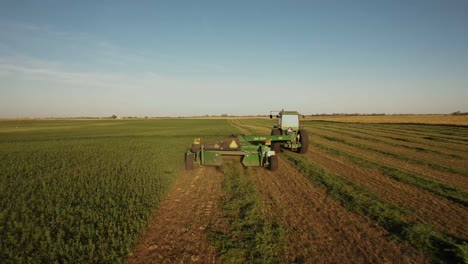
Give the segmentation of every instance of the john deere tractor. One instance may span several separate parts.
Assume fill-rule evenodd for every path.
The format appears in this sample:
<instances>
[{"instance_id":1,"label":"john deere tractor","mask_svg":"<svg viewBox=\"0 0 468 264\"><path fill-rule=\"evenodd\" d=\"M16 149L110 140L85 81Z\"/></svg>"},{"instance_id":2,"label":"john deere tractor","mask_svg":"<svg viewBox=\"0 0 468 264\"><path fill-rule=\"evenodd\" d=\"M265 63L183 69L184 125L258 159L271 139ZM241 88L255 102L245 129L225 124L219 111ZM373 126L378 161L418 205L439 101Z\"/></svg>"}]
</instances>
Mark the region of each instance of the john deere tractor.
<instances>
[{"instance_id":1,"label":"john deere tractor","mask_svg":"<svg viewBox=\"0 0 468 264\"><path fill-rule=\"evenodd\" d=\"M277 113L278 123L273 129L270 135L233 135L223 140L201 144L201 139L196 137L191 147L187 148L185 155L185 166L187 170L193 169L195 165L210 165L219 166L226 160L230 160L239 158L241 163L245 166L259 166L266 167L273 171L278 170L278 157L275 155L280 152L281 147L286 148L301 153L307 153L308 141L307 131L302 128L299 124L299 114L295 111L270 111L270 118L273 117L272 112Z\"/></svg>"},{"instance_id":2,"label":"john deere tractor","mask_svg":"<svg viewBox=\"0 0 468 264\"><path fill-rule=\"evenodd\" d=\"M308 148L308 134L306 130L299 123L299 118L300 114L296 111L285 111L284 109L280 111L270 111L270 118L273 118L275 112L278 119L278 123L272 128L271 135L278 136L284 136L285 140L272 142L272 149L276 152L280 151L281 147L295 151L302 154L307 152Z\"/></svg>"}]
</instances>

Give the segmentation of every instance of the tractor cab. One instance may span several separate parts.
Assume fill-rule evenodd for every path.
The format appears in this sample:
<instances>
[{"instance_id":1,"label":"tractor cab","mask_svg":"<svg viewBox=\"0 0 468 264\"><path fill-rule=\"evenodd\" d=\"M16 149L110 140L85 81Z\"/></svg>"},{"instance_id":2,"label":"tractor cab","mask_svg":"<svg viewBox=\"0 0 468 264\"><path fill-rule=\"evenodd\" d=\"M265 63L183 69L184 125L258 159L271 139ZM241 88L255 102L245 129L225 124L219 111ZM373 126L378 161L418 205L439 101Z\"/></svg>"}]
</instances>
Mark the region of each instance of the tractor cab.
<instances>
[{"instance_id":1,"label":"tractor cab","mask_svg":"<svg viewBox=\"0 0 468 264\"><path fill-rule=\"evenodd\" d=\"M296 111L285 111L284 109L280 111L270 111L270 118L273 118L273 113L278 113L275 115L278 120L277 124L273 126L271 133L272 136L286 136L291 138L282 142L278 140L272 144L272 148L275 152L279 152L281 147L290 149L296 151L300 153L306 153L308 149L308 133L299 122L299 116L300 114Z\"/></svg>"},{"instance_id":2,"label":"tractor cab","mask_svg":"<svg viewBox=\"0 0 468 264\"><path fill-rule=\"evenodd\" d=\"M277 128L285 132L287 132L298 131L300 127L299 122L299 113L296 111L287 111L281 110L283 111L278 111L278 113L276 116L278 119L277 125L274 125L274 128ZM270 114L270 118L274 118L272 114Z\"/></svg>"},{"instance_id":3,"label":"tractor cab","mask_svg":"<svg viewBox=\"0 0 468 264\"><path fill-rule=\"evenodd\" d=\"M281 128L289 130L296 131L299 129L299 118L298 114L282 114L280 118L278 120L278 128Z\"/></svg>"}]
</instances>

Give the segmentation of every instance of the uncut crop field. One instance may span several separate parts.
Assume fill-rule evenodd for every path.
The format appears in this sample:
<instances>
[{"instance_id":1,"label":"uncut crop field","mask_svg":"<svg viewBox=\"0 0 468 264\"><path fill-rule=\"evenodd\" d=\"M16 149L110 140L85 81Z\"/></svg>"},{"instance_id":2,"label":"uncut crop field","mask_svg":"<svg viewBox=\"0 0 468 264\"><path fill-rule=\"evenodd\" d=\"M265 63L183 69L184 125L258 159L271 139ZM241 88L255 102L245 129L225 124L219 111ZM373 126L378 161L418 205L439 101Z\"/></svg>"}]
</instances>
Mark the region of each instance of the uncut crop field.
<instances>
[{"instance_id":1,"label":"uncut crop field","mask_svg":"<svg viewBox=\"0 0 468 264\"><path fill-rule=\"evenodd\" d=\"M0 121L0 259L8 263L33 262L113 263L122 261L131 249L138 234L143 231L151 214L165 196L169 187L183 167L183 154L185 149L193 140L194 134L213 139L231 133L231 127L224 120L160 120L48 120Z\"/></svg>"},{"instance_id":2,"label":"uncut crop field","mask_svg":"<svg viewBox=\"0 0 468 264\"><path fill-rule=\"evenodd\" d=\"M314 184L327 190L328 195L339 201L350 212L367 216L384 228L397 240L408 244L443 262L463 262L467 260L468 252L468 209L468 127L456 126L401 124L343 123L316 121L306 121L302 123L308 131L310 144L308 154L302 156L284 151L281 155L306 177L309 177ZM237 120L232 122L244 129L244 133L269 133L270 122L263 120Z\"/></svg>"}]
</instances>

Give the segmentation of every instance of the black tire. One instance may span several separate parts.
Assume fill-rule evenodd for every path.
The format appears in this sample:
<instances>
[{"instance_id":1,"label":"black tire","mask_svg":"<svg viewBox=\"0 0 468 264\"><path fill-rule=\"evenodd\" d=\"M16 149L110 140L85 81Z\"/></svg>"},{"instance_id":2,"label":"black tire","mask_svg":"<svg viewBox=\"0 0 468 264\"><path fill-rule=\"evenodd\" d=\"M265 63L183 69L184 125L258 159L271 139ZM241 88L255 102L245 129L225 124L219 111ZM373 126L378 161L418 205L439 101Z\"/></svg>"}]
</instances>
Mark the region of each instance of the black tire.
<instances>
[{"instance_id":1,"label":"black tire","mask_svg":"<svg viewBox=\"0 0 468 264\"><path fill-rule=\"evenodd\" d=\"M272 143L271 147L274 152L275 150L275 153L279 153L280 152L281 144L282 143L277 142L273 142L275 143ZM276 128L271 130L271 135L276 136L280 136L281 134L281 130Z\"/></svg>"},{"instance_id":2,"label":"black tire","mask_svg":"<svg viewBox=\"0 0 468 264\"><path fill-rule=\"evenodd\" d=\"M274 128L273 130L272 128L271 135L277 136L281 135L281 130L277 128Z\"/></svg>"},{"instance_id":3,"label":"black tire","mask_svg":"<svg viewBox=\"0 0 468 264\"><path fill-rule=\"evenodd\" d=\"M201 147L201 145L199 144L192 144L191 149L192 152L196 152L200 151Z\"/></svg>"},{"instance_id":4,"label":"black tire","mask_svg":"<svg viewBox=\"0 0 468 264\"><path fill-rule=\"evenodd\" d=\"M188 170L193 170L194 166L194 155L187 155L186 153L185 158L185 169Z\"/></svg>"},{"instance_id":5,"label":"black tire","mask_svg":"<svg viewBox=\"0 0 468 264\"><path fill-rule=\"evenodd\" d=\"M299 143L302 145L300 146L302 147L298 148L297 152L301 154L307 153L308 150L309 140L307 131L303 129L301 129L298 131L299 139Z\"/></svg>"},{"instance_id":6,"label":"black tire","mask_svg":"<svg viewBox=\"0 0 468 264\"><path fill-rule=\"evenodd\" d=\"M278 168L278 157L275 155L269 157L269 167L270 171L276 171Z\"/></svg>"}]
</instances>

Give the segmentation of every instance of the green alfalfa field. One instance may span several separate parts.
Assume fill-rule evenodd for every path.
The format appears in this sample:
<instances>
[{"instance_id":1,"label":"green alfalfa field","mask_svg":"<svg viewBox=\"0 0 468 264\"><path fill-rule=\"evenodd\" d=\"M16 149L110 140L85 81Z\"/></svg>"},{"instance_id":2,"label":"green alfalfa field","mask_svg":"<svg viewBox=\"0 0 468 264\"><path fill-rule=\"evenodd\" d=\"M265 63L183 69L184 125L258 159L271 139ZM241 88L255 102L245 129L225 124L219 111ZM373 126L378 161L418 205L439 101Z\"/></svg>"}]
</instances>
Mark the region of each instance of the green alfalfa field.
<instances>
[{"instance_id":1,"label":"green alfalfa field","mask_svg":"<svg viewBox=\"0 0 468 264\"><path fill-rule=\"evenodd\" d=\"M267 119L141 119L137 120L1 120L0 128L0 258L8 263L31 262L89 262L110 263L130 261L161 204L170 200L179 180L197 175L220 175L219 194L210 196L217 208L216 217L206 219L207 228L202 230L215 254L212 261L230 263L251 262L268 263L356 261L361 262L429 262L462 263L467 261L468 215L468 128L464 126L338 122L307 120L303 122L310 136L310 151L304 155L281 151L279 171L272 173L262 168L242 168L233 163L220 168L196 169L188 174L184 170L183 153L196 137L201 137L204 142L222 139L233 133L268 134L274 121ZM185 248L176 246L170 249L181 254L171 255L171 261L184 259ZM193 184L195 189L207 183L200 180ZM191 261L197 260L193 251ZM160 234L167 227L161 226Z\"/></svg>"}]
</instances>

